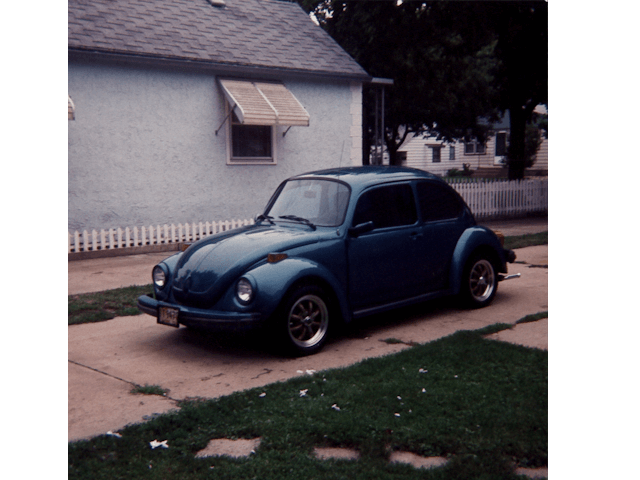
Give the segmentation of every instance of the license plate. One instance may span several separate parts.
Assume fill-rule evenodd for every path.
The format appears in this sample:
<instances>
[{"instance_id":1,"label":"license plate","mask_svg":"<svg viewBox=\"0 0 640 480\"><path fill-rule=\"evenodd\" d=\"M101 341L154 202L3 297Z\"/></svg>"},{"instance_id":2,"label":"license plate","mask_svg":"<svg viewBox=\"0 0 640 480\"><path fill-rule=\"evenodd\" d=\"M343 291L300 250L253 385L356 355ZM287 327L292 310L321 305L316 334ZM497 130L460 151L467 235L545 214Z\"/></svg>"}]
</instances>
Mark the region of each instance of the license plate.
<instances>
[{"instance_id":1,"label":"license plate","mask_svg":"<svg viewBox=\"0 0 640 480\"><path fill-rule=\"evenodd\" d=\"M178 316L179 310L174 308L164 307L160 307L159 310L158 318L157 322L161 324L175 327L179 327Z\"/></svg>"}]
</instances>

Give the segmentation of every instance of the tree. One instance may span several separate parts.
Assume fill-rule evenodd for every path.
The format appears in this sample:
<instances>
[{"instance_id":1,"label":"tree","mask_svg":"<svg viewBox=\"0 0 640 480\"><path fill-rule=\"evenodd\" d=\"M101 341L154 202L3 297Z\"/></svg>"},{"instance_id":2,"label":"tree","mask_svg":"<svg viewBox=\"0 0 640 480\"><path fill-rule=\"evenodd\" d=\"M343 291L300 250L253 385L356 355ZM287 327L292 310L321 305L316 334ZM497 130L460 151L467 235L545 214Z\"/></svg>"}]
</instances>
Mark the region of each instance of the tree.
<instances>
[{"instance_id":1,"label":"tree","mask_svg":"<svg viewBox=\"0 0 640 480\"><path fill-rule=\"evenodd\" d=\"M495 96L492 72L498 67L493 52L497 44L491 33L482 28L482 19L477 18L478 12L460 8L449 2L405 2L399 5L394 1L365 2L361 1L301 0L301 4L317 18L321 26L372 76L394 79L393 86L386 88L384 138L392 165L397 163L397 150L409 135L436 133L441 139L452 140L467 135L484 136L485 130L477 122L479 117L497 117L497 112L492 103ZM374 98L370 88L365 88L363 100L364 108L364 129L370 145L373 130Z\"/></svg>"},{"instance_id":2,"label":"tree","mask_svg":"<svg viewBox=\"0 0 640 480\"><path fill-rule=\"evenodd\" d=\"M547 3L543 1L530 1L526 2L493 2L486 5L492 19L491 26L498 40L495 53L500 62L496 75L496 85L498 93L497 106L501 111L510 110L510 141L507 156L509 171L509 179L523 179L528 157L526 150L526 127L532 120L534 110L537 105L548 102L548 12Z\"/></svg>"},{"instance_id":3,"label":"tree","mask_svg":"<svg viewBox=\"0 0 640 480\"><path fill-rule=\"evenodd\" d=\"M307 0L298 0L306 10L313 13L323 28L372 76L394 79L394 85L387 89L384 138L392 164L397 163L397 150L409 135L436 134L440 139L453 140L474 136L483 141L487 132L478 122L480 117L495 121L505 110L510 110L511 126L510 146L507 153L510 178L523 178L525 165L525 130L536 105L547 102L547 4L543 1L495 1L491 2L451 1L428 2ZM373 132L371 119L375 100L370 89L365 88L363 99L365 146L370 143Z\"/></svg>"}]
</instances>

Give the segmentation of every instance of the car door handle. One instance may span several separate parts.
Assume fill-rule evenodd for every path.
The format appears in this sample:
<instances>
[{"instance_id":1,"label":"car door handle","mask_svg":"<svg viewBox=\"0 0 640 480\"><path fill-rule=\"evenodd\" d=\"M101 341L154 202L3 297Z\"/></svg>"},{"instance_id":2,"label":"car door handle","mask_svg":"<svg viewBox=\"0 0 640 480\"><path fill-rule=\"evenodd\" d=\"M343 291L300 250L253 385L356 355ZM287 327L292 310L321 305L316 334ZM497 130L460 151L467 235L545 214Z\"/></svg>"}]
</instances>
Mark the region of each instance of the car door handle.
<instances>
[{"instance_id":1,"label":"car door handle","mask_svg":"<svg viewBox=\"0 0 640 480\"><path fill-rule=\"evenodd\" d=\"M419 232L413 232L409 235L412 240L415 240L419 238L423 237L423 233Z\"/></svg>"}]
</instances>

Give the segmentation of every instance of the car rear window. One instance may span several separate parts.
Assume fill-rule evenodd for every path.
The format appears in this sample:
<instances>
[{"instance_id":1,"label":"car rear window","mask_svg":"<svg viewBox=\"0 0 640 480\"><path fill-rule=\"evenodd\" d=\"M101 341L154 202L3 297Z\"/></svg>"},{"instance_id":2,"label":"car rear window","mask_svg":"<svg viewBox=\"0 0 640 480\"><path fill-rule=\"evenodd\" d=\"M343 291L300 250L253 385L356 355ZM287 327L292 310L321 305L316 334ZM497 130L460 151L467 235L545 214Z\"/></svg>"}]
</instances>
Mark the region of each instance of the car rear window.
<instances>
[{"instance_id":1,"label":"car rear window","mask_svg":"<svg viewBox=\"0 0 640 480\"><path fill-rule=\"evenodd\" d=\"M450 187L438 183L425 181L417 183L417 194L422 218L425 222L442 220L460 217L462 212L463 206L458 196Z\"/></svg>"}]
</instances>

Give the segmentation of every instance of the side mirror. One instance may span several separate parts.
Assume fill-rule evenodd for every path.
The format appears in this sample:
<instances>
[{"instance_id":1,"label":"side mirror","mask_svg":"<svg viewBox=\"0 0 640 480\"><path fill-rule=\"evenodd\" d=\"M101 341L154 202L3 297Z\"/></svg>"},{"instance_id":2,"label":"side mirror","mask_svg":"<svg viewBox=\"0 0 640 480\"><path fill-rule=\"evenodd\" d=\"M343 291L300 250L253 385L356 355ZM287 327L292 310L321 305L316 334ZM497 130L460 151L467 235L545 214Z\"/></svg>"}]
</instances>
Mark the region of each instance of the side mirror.
<instances>
[{"instance_id":1,"label":"side mirror","mask_svg":"<svg viewBox=\"0 0 640 480\"><path fill-rule=\"evenodd\" d=\"M348 232L351 237L357 237L361 235L369 232L374 229L374 224L372 220L368 222L356 225L355 227L349 228Z\"/></svg>"}]
</instances>

